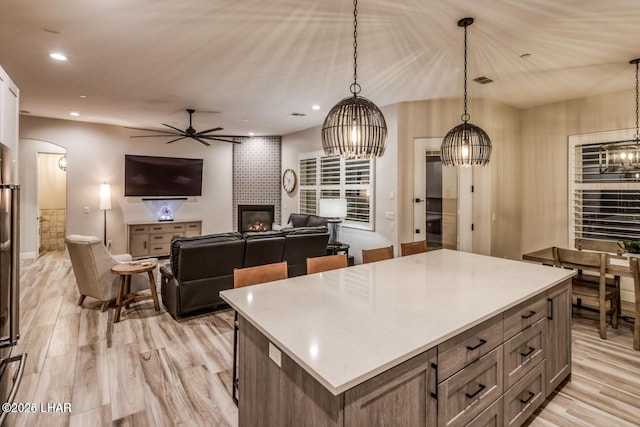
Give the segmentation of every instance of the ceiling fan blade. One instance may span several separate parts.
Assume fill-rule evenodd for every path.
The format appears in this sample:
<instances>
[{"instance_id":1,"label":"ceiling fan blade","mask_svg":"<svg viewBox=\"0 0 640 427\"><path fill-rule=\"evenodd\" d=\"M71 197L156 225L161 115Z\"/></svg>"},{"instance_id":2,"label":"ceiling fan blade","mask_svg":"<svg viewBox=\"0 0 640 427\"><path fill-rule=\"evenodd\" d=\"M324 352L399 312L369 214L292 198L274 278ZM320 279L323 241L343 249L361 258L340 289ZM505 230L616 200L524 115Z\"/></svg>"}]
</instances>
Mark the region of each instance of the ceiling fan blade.
<instances>
[{"instance_id":1,"label":"ceiling fan blade","mask_svg":"<svg viewBox=\"0 0 640 427\"><path fill-rule=\"evenodd\" d=\"M140 138L155 137L153 138L165 137L182 136L182 134L172 133L168 133L164 134L144 135L134 135L129 137L132 138Z\"/></svg>"},{"instance_id":2,"label":"ceiling fan blade","mask_svg":"<svg viewBox=\"0 0 640 427\"><path fill-rule=\"evenodd\" d=\"M227 142L232 143L239 144L242 142L240 141L236 141L234 140L221 138L217 136L211 136L203 135L205 136L200 136L200 138L209 140L213 140Z\"/></svg>"},{"instance_id":3,"label":"ceiling fan blade","mask_svg":"<svg viewBox=\"0 0 640 427\"><path fill-rule=\"evenodd\" d=\"M166 130L147 129L143 128L129 127L125 127L126 129L130 129L144 131L160 133L163 133L172 135L174 134ZM177 129L180 133L181 134L185 133L182 130L178 129Z\"/></svg>"},{"instance_id":4,"label":"ceiling fan blade","mask_svg":"<svg viewBox=\"0 0 640 427\"><path fill-rule=\"evenodd\" d=\"M177 141L183 139L187 138L186 136L182 136L180 137L167 142L167 144L169 144Z\"/></svg>"},{"instance_id":5,"label":"ceiling fan blade","mask_svg":"<svg viewBox=\"0 0 640 427\"><path fill-rule=\"evenodd\" d=\"M193 136L192 138L197 141L205 145L205 146L209 146L212 144L210 144L202 139L201 139L197 137Z\"/></svg>"},{"instance_id":6,"label":"ceiling fan blade","mask_svg":"<svg viewBox=\"0 0 640 427\"><path fill-rule=\"evenodd\" d=\"M173 126L163 123L161 124L165 126L166 126L179 132L182 134L184 134L186 133L182 130Z\"/></svg>"},{"instance_id":7,"label":"ceiling fan blade","mask_svg":"<svg viewBox=\"0 0 640 427\"><path fill-rule=\"evenodd\" d=\"M216 131L223 130L223 128L221 127L218 127L214 128L199 132L196 133L195 136L199 136L203 135L207 133Z\"/></svg>"}]
</instances>

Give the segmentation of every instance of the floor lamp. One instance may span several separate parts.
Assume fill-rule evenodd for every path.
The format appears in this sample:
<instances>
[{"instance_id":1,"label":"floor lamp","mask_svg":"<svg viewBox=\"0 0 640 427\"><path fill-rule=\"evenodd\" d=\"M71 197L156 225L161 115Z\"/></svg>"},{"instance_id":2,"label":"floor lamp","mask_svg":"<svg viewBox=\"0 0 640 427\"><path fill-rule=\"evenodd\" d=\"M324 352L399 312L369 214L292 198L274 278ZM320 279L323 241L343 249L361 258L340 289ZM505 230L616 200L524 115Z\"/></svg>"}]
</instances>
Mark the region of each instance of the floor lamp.
<instances>
[{"instance_id":1,"label":"floor lamp","mask_svg":"<svg viewBox=\"0 0 640 427\"><path fill-rule=\"evenodd\" d=\"M106 211L112 208L111 205L111 196L110 185L106 183L100 184L100 194L99 209L104 211L104 243L105 247L107 246L106 229Z\"/></svg>"}]
</instances>

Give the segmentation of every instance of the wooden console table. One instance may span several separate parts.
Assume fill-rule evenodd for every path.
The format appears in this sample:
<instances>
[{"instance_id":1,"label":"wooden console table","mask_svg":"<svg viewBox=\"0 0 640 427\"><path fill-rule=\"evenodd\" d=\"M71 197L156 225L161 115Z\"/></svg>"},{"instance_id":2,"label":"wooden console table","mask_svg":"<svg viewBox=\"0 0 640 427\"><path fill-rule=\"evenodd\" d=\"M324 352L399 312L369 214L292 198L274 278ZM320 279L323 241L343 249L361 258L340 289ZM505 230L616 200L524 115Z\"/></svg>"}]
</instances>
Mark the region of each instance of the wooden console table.
<instances>
[{"instance_id":1,"label":"wooden console table","mask_svg":"<svg viewBox=\"0 0 640 427\"><path fill-rule=\"evenodd\" d=\"M173 237L192 237L201 235L202 229L202 220L194 220L192 221L179 221L127 223L127 229L128 233L127 237L128 247L128 252L135 258L170 256L170 242Z\"/></svg>"}]
</instances>

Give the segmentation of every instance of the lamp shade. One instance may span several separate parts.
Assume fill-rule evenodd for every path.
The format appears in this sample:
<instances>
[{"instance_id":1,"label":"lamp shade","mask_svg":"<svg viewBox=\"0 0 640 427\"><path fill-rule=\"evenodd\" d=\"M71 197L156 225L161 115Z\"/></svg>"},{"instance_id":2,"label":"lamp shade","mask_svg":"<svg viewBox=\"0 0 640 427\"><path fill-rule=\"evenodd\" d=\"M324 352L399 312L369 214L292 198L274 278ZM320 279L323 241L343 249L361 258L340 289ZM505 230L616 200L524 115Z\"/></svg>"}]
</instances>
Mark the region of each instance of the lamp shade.
<instances>
[{"instance_id":1,"label":"lamp shade","mask_svg":"<svg viewBox=\"0 0 640 427\"><path fill-rule=\"evenodd\" d=\"M100 184L100 194L99 209L102 210L107 210L112 208L111 205L111 194L110 185L106 183L102 183L104 184Z\"/></svg>"},{"instance_id":2,"label":"lamp shade","mask_svg":"<svg viewBox=\"0 0 640 427\"><path fill-rule=\"evenodd\" d=\"M332 218L345 218L347 215L347 199L319 199L319 215L323 217Z\"/></svg>"}]
</instances>

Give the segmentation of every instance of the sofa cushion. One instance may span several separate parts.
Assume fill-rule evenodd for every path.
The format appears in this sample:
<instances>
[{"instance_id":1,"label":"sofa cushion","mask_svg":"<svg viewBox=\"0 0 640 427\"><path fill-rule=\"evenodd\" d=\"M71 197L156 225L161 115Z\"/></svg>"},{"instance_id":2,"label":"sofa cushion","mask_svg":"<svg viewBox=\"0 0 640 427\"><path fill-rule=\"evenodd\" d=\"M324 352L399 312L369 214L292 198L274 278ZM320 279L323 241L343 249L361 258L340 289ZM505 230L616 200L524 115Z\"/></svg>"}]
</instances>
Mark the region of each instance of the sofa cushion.
<instances>
[{"instance_id":1,"label":"sofa cushion","mask_svg":"<svg viewBox=\"0 0 640 427\"><path fill-rule=\"evenodd\" d=\"M327 222L328 218L314 215L310 215L306 225L307 227L326 226L327 226Z\"/></svg>"},{"instance_id":2,"label":"sofa cushion","mask_svg":"<svg viewBox=\"0 0 640 427\"><path fill-rule=\"evenodd\" d=\"M309 215L305 214L292 213L289 217L288 223L292 223L292 224L294 228L301 227L305 227L309 218Z\"/></svg>"},{"instance_id":3,"label":"sofa cushion","mask_svg":"<svg viewBox=\"0 0 640 427\"><path fill-rule=\"evenodd\" d=\"M313 227L302 227L296 228L289 230L283 230L286 235L295 235L310 234L314 234L327 233L329 229L325 226L317 226Z\"/></svg>"},{"instance_id":4,"label":"sofa cushion","mask_svg":"<svg viewBox=\"0 0 640 427\"><path fill-rule=\"evenodd\" d=\"M242 235L245 240L266 239L276 237L284 237L283 231L271 230L272 231L254 232L244 232Z\"/></svg>"},{"instance_id":5,"label":"sofa cushion","mask_svg":"<svg viewBox=\"0 0 640 427\"><path fill-rule=\"evenodd\" d=\"M171 241L171 246L170 261L173 274L175 277L179 277L179 252L184 247L194 247L202 245L207 245L213 243L228 241L244 240L241 234L236 232L231 232L227 233L222 233L191 237L173 237Z\"/></svg>"}]
</instances>

